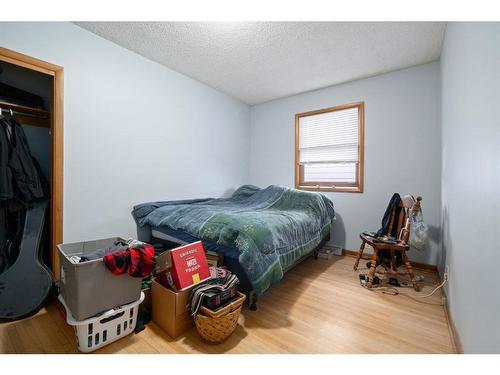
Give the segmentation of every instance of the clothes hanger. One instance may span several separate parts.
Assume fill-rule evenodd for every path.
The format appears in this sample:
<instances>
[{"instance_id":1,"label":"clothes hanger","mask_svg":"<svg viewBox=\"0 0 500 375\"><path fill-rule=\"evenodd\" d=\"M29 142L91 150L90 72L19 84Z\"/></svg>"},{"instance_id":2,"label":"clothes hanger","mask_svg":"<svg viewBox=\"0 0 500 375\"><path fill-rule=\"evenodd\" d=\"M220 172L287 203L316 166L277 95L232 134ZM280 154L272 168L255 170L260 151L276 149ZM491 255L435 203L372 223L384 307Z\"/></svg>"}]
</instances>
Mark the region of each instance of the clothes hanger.
<instances>
[{"instance_id":1,"label":"clothes hanger","mask_svg":"<svg viewBox=\"0 0 500 375\"><path fill-rule=\"evenodd\" d=\"M5 128L6 133L9 140L11 139L13 124L10 120L14 117L14 113L12 109L9 109L9 116L8 117L4 115L4 111L6 111L7 110L0 107L0 116L1 122Z\"/></svg>"},{"instance_id":2,"label":"clothes hanger","mask_svg":"<svg viewBox=\"0 0 500 375\"><path fill-rule=\"evenodd\" d=\"M0 108L0 115L1 117L5 117L4 115L4 111L6 111L6 109L3 109L1 106ZM14 113L12 109L9 109L9 115L13 117L14 117Z\"/></svg>"}]
</instances>

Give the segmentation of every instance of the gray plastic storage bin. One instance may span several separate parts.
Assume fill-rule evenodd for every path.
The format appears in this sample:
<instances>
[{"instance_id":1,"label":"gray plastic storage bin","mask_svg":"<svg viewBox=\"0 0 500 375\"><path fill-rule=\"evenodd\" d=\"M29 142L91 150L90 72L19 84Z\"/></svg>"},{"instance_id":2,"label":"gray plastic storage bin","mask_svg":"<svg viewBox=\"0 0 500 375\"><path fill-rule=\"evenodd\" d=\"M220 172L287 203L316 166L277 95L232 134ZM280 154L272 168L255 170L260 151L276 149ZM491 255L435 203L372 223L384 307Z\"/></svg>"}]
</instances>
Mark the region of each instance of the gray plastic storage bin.
<instances>
[{"instance_id":1,"label":"gray plastic storage bin","mask_svg":"<svg viewBox=\"0 0 500 375\"><path fill-rule=\"evenodd\" d=\"M117 240L123 239L116 237L112 238L57 245L60 256L61 268L60 291L68 308L76 320L83 320L118 306L133 302L140 298L142 278L133 278L127 274L115 275L106 268L102 259L98 259L80 263L73 263L69 258L73 256L80 256L91 253L99 249L103 249L111 245Z\"/></svg>"}]
</instances>

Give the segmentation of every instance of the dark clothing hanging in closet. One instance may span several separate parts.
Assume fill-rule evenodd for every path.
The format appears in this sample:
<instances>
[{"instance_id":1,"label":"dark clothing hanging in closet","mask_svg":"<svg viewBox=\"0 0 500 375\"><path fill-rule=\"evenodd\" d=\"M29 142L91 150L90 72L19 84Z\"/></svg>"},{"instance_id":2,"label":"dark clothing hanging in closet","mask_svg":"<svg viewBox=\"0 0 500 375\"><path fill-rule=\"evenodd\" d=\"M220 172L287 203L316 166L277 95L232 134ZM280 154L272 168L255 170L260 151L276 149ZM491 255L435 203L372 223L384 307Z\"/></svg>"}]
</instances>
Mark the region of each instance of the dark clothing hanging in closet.
<instances>
[{"instance_id":1,"label":"dark clothing hanging in closet","mask_svg":"<svg viewBox=\"0 0 500 375\"><path fill-rule=\"evenodd\" d=\"M0 132L0 176L1 180L0 185L0 200L11 199L15 196L24 202L29 202L46 196L39 167L31 155L28 143L22 126L12 118L8 119L0 119L2 129Z\"/></svg>"},{"instance_id":2,"label":"dark clothing hanging in closet","mask_svg":"<svg viewBox=\"0 0 500 375\"><path fill-rule=\"evenodd\" d=\"M8 200L14 198L14 192L13 187L12 174L9 165L10 146L9 142L8 129L2 120L2 124L0 124L0 202Z\"/></svg>"}]
</instances>

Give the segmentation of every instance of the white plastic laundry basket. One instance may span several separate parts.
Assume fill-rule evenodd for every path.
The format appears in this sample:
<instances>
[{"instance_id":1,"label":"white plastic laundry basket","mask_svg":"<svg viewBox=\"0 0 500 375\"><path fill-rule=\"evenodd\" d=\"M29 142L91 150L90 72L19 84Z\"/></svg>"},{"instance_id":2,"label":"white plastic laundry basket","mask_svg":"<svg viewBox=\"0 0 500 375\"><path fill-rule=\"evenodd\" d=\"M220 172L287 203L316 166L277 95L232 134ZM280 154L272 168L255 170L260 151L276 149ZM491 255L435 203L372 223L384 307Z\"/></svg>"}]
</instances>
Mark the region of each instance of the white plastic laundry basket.
<instances>
[{"instance_id":1,"label":"white plastic laundry basket","mask_svg":"<svg viewBox=\"0 0 500 375\"><path fill-rule=\"evenodd\" d=\"M80 321L75 319L66 305L62 295L59 295L59 299L66 311L66 320L69 325L74 326L78 348L81 352L88 353L96 350L121 338L131 333L135 329L137 318L139 305L144 299L144 293L141 292L140 297L137 301L109 310L99 315Z\"/></svg>"}]
</instances>

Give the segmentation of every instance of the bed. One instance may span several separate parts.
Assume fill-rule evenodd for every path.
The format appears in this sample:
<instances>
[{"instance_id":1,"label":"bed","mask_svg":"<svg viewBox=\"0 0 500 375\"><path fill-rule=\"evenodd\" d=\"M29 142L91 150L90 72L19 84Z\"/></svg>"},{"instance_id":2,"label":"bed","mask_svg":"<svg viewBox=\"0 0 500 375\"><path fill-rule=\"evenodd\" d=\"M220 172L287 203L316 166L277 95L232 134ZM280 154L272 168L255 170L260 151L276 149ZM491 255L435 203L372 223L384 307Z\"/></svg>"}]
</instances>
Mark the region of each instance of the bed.
<instances>
[{"instance_id":1,"label":"bed","mask_svg":"<svg viewBox=\"0 0 500 375\"><path fill-rule=\"evenodd\" d=\"M240 278L240 290L248 295L250 307L255 308L256 298L281 279L286 271L307 257L311 255L328 240L334 214L334 207L330 199L321 193L307 192L275 185L261 188L251 185L243 185L228 198L214 198L143 203L135 206L132 215L136 221L139 239L148 242L160 241L169 244L182 244L202 240L204 247L208 250L223 254L224 264Z\"/></svg>"}]
</instances>

